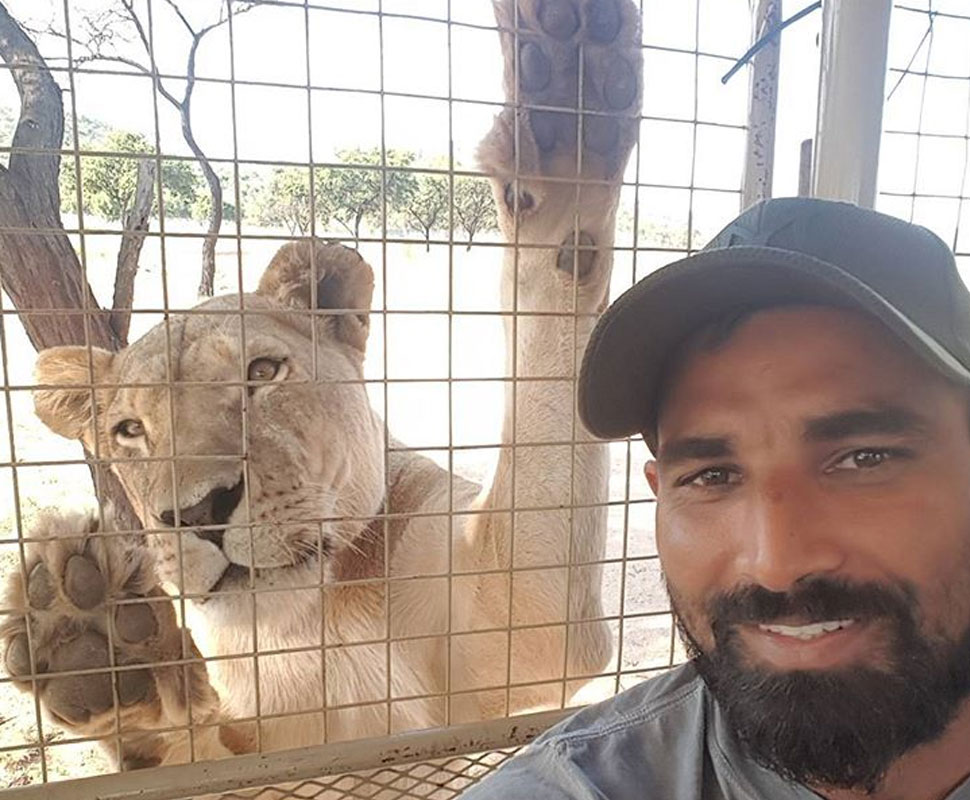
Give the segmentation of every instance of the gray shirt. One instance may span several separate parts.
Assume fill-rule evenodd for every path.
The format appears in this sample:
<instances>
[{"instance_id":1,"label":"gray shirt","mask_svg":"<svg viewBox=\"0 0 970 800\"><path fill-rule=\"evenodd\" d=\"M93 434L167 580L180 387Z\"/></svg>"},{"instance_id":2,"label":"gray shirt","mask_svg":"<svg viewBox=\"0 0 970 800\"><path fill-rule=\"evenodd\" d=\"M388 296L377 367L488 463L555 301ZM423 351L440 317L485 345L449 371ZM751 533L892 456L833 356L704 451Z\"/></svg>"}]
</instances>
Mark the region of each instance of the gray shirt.
<instances>
[{"instance_id":1,"label":"gray shirt","mask_svg":"<svg viewBox=\"0 0 970 800\"><path fill-rule=\"evenodd\" d=\"M505 764L494 774L462 795L463 800L520 800L818 800L819 795L802 785L790 783L744 756L716 703L690 663L582 711L548 730L519 755ZM946 800L970 800L970 779L952 792Z\"/></svg>"}]
</instances>

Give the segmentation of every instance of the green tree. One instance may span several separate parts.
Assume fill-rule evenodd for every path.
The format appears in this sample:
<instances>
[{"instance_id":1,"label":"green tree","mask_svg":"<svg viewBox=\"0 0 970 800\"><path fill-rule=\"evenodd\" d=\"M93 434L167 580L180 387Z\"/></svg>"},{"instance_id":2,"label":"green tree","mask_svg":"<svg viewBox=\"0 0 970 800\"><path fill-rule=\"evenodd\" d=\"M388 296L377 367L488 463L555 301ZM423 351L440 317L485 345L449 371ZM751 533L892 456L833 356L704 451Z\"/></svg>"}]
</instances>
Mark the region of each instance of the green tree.
<instances>
[{"instance_id":1,"label":"green tree","mask_svg":"<svg viewBox=\"0 0 970 800\"><path fill-rule=\"evenodd\" d=\"M311 230L312 221L309 172L308 168L290 167L276 168L267 183L261 188L255 209L255 217L258 224L271 227L284 227L292 234L307 235Z\"/></svg>"},{"instance_id":2,"label":"green tree","mask_svg":"<svg viewBox=\"0 0 970 800\"><path fill-rule=\"evenodd\" d=\"M153 156L154 148L144 135L135 132L109 129L108 133L99 141L81 144L85 148L119 155L81 157L81 185L85 212L114 221L120 220L130 206L137 183L138 164L140 159ZM191 163L183 160L162 160L162 188L166 217L188 217L197 199L201 185L201 179ZM77 212L75 164L73 159L65 159L61 168L61 186L62 206L63 210ZM152 211L158 213L157 200Z\"/></svg>"},{"instance_id":3,"label":"green tree","mask_svg":"<svg viewBox=\"0 0 970 800\"><path fill-rule=\"evenodd\" d=\"M212 196L203 184L203 177L193 164L192 169L196 176L197 182L197 190L188 209L187 216L200 223L205 224L212 218ZM215 169L221 185L227 188L223 196L223 216L225 220L236 221L236 209L233 171L229 166L221 165Z\"/></svg>"},{"instance_id":4,"label":"green tree","mask_svg":"<svg viewBox=\"0 0 970 800\"><path fill-rule=\"evenodd\" d=\"M199 192L193 201L188 215L194 220L200 222L205 222L211 217L211 209L212 199L210 194L206 192ZM236 217L236 208L235 204L227 200L223 200L223 215L226 220L235 221Z\"/></svg>"},{"instance_id":5,"label":"green tree","mask_svg":"<svg viewBox=\"0 0 970 800\"><path fill-rule=\"evenodd\" d=\"M449 194L449 181L447 175L426 173L416 176L414 190L408 197L402 199L401 213L405 227L423 234L426 244L426 250L430 251L430 240L432 231L448 226Z\"/></svg>"},{"instance_id":6,"label":"green tree","mask_svg":"<svg viewBox=\"0 0 970 800\"><path fill-rule=\"evenodd\" d=\"M203 180L200 173L192 162L181 160L163 160L161 172L162 176L162 189L166 216L184 218L191 217L203 185Z\"/></svg>"},{"instance_id":7,"label":"green tree","mask_svg":"<svg viewBox=\"0 0 970 800\"><path fill-rule=\"evenodd\" d=\"M86 211L109 220L120 220L131 200L136 186L138 159L134 157L100 156L81 159L82 192ZM100 144L99 149L110 152L138 154L151 154L151 148L145 137L139 134L125 131L112 131Z\"/></svg>"},{"instance_id":8,"label":"green tree","mask_svg":"<svg viewBox=\"0 0 970 800\"><path fill-rule=\"evenodd\" d=\"M466 250L470 250L476 234L483 231L497 230L497 216L491 187L485 178L462 176L455 179L454 194L454 207L455 219L468 237Z\"/></svg>"},{"instance_id":9,"label":"green tree","mask_svg":"<svg viewBox=\"0 0 970 800\"><path fill-rule=\"evenodd\" d=\"M77 199L76 160L72 153L61 159L59 175L61 208L62 212L77 213ZM79 150L96 150L101 142L111 133L112 129L109 125L99 120L83 115L77 118L77 146ZM69 117L65 123L62 147L66 150L75 150L74 117Z\"/></svg>"},{"instance_id":10,"label":"green tree","mask_svg":"<svg viewBox=\"0 0 970 800\"><path fill-rule=\"evenodd\" d=\"M386 192L386 203L389 214L397 214L404 204L413 194L416 184L414 176L409 172L381 167L407 167L415 160L415 154L409 151L387 150L383 161L380 148L364 149L356 148L338 151L337 156L344 165L316 170L317 189L316 197L323 199L329 211L329 218L340 224L359 242L361 225L365 220L376 227L381 225L383 202Z\"/></svg>"}]
</instances>

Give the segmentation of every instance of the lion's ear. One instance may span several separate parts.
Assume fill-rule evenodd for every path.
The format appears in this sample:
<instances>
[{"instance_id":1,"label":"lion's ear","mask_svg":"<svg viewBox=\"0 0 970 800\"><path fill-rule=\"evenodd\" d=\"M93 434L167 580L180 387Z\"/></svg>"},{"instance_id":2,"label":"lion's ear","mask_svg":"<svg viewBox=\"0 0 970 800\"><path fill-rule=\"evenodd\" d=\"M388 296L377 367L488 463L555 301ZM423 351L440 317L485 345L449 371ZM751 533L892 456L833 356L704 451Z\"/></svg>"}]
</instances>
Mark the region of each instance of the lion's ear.
<instances>
[{"instance_id":1,"label":"lion's ear","mask_svg":"<svg viewBox=\"0 0 970 800\"><path fill-rule=\"evenodd\" d=\"M35 410L39 418L54 432L71 439L82 439L89 445L92 432L92 385L103 384L107 378L113 356L111 352L95 347L65 346L47 349L40 352L35 369L35 379L37 383L48 388L36 388L33 394Z\"/></svg>"},{"instance_id":2,"label":"lion's ear","mask_svg":"<svg viewBox=\"0 0 970 800\"><path fill-rule=\"evenodd\" d=\"M312 301L311 280L316 275L316 308L335 309L344 312L333 316L333 327L337 338L362 351L365 349L369 328L369 315L374 285L373 270L356 251L340 245L313 240L303 240L286 244L278 250L261 278L257 292L290 307L309 309Z\"/></svg>"}]
</instances>

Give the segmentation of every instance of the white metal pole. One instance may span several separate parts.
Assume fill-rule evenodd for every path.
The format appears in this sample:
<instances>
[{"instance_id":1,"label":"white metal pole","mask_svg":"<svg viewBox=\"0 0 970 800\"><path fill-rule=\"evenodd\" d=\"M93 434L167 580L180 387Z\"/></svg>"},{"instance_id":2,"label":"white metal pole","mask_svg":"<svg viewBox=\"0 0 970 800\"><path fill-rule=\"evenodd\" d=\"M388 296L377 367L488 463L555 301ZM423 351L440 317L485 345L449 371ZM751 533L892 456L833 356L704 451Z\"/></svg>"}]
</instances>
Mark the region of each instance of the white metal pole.
<instances>
[{"instance_id":1,"label":"white metal pole","mask_svg":"<svg viewBox=\"0 0 970 800\"><path fill-rule=\"evenodd\" d=\"M816 143L815 147L813 193L817 197L850 201L868 207L874 206L884 102L889 26L893 0L824 0Z\"/></svg>"}]
</instances>

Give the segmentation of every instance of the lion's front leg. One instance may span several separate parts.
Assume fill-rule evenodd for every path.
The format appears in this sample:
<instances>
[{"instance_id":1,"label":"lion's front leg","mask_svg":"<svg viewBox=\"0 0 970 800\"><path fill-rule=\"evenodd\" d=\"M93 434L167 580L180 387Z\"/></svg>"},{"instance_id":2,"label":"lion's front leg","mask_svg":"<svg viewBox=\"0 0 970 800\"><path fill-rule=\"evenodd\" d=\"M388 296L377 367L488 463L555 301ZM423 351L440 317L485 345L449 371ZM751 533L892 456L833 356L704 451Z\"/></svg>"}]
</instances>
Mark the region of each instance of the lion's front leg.
<instances>
[{"instance_id":1,"label":"lion's front leg","mask_svg":"<svg viewBox=\"0 0 970 800\"><path fill-rule=\"evenodd\" d=\"M600 561L605 553L608 456L606 445L593 441L575 414L575 381L590 331L608 299L615 220L623 172L638 133L642 77L640 15L631 0L500 0L495 4L504 52L506 105L479 149L483 168L492 175L502 233L511 246L505 251L502 289L509 370L516 380L507 387L503 441L518 446L503 449L493 484L481 500L483 508L514 509L513 513L484 514L470 520L457 560L457 569L512 569L511 582L484 575L466 623L471 627L506 624L509 601L514 629L511 635L510 681L530 686L509 691L512 708L553 704L572 693L587 677L605 668L612 652L611 637L602 617ZM470 640L462 668L475 672L477 645ZM496 709L495 694L482 693L481 708Z\"/></svg>"},{"instance_id":2,"label":"lion's front leg","mask_svg":"<svg viewBox=\"0 0 970 800\"><path fill-rule=\"evenodd\" d=\"M0 627L0 646L6 671L23 690L36 692L48 717L77 736L101 737L110 758L123 769L223 756L230 753L219 740L217 695L208 682L205 666L188 632L178 625L171 599L158 587L152 558L146 547L134 538L98 531L98 520L91 514L50 513L42 515L30 532L25 571L7 576L3 590L3 607L11 612Z\"/></svg>"},{"instance_id":3,"label":"lion's front leg","mask_svg":"<svg viewBox=\"0 0 970 800\"><path fill-rule=\"evenodd\" d=\"M501 228L508 243L522 246L507 255L504 291L508 305L516 291L515 310L522 312L594 312L603 309L610 276L615 220L622 175L639 130L642 70L639 12L630 0L503 0L495 5L504 54L506 106L481 144L478 154L484 170L492 175Z\"/></svg>"}]
</instances>

